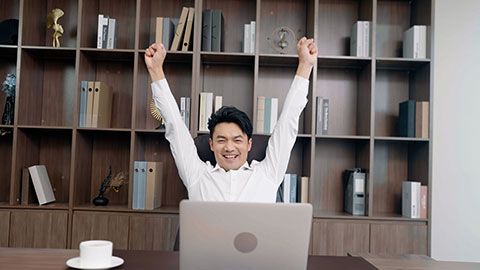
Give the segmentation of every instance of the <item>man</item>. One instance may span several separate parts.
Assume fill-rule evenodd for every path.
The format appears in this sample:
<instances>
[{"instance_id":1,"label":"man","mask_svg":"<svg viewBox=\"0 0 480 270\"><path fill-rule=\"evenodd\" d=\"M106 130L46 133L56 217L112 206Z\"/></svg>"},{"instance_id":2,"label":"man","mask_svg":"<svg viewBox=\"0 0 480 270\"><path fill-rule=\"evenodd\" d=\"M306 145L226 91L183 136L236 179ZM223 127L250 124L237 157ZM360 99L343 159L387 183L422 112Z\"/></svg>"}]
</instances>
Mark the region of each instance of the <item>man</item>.
<instances>
[{"instance_id":1,"label":"man","mask_svg":"<svg viewBox=\"0 0 480 270\"><path fill-rule=\"evenodd\" d=\"M193 140L181 117L176 101L170 90L163 71L163 63L166 56L166 50L162 44L153 44L145 51L145 62L152 81L152 95L156 105L165 121L166 130L165 137L170 143L171 150L180 176L188 191L190 200L213 201L275 202L277 190L281 183L287 168L291 151L295 142L298 131L298 120L307 102L309 78L313 66L317 58L317 48L313 40L304 37L297 43L297 50L299 61L295 77L288 93L280 116L268 143L265 159L261 162L255 161L248 165L247 157L252 145L252 124L245 113L231 107L223 107L212 116L208 124L210 132L210 147L213 152L217 163L215 167L200 160Z\"/></svg>"}]
</instances>

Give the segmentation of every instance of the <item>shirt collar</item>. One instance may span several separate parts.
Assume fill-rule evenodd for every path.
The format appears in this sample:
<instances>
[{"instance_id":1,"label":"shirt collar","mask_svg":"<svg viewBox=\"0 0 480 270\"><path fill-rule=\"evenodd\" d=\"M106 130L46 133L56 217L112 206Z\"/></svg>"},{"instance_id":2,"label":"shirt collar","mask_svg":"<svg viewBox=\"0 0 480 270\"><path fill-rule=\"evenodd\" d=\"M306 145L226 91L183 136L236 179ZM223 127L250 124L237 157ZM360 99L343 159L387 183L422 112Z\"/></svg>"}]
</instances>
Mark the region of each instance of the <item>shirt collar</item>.
<instances>
[{"instance_id":1,"label":"shirt collar","mask_svg":"<svg viewBox=\"0 0 480 270\"><path fill-rule=\"evenodd\" d=\"M241 170L252 170L251 166L247 163L249 162L247 160L238 170L238 171ZM213 166L212 172L214 171L221 170L226 171L218 165L218 164L217 162L214 168Z\"/></svg>"}]
</instances>

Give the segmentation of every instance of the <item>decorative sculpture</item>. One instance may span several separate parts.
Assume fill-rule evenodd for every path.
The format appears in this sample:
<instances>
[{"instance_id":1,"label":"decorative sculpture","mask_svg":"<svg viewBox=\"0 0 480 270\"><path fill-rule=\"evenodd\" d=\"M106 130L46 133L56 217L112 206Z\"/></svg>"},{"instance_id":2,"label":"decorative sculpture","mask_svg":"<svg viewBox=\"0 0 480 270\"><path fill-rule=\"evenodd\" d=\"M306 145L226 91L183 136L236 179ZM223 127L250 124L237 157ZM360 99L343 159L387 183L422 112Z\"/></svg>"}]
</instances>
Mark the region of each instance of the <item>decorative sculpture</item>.
<instances>
[{"instance_id":1,"label":"decorative sculpture","mask_svg":"<svg viewBox=\"0 0 480 270\"><path fill-rule=\"evenodd\" d=\"M156 128L157 130L161 129L165 129L165 122L155 104L154 100L152 99L150 103L150 112L154 118L156 120L160 122L160 125Z\"/></svg>"},{"instance_id":2,"label":"decorative sculpture","mask_svg":"<svg viewBox=\"0 0 480 270\"><path fill-rule=\"evenodd\" d=\"M119 192L120 188L124 185L128 183L127 178L128 180L128 172L120 172L114 176L112 178L112 169L110 165L109 169L109 173L104 180L103 180L99 189L99 196L93 199L93 204L97 206L104 206L108 204L108 200L104 195L111 189L116 192Z\"/></svg>"},{"instance_id":3,"label":"decorative sculpture","mask_svg":"<svg viewBox=\"0 0 480 270\"><path fill-rule=\"evenodd\" d=\"M2 84L2 91L5 92L6 96L5 108L2 117L2 124L5 125L13 125L14 117L15 94L16 82L16 78L15 74L7 74L5 81Z\"/></svg>"},{"instance_id":4,"label":"decorative sculpture","mask_svg":"<svg viewBox=\"0 0 480 270\"><path fill-rule=\"evenodd\" d=\"M47 19L47 28L53 27L51 28L54 30L54 34L52 35L53 41L53 47L60 47L59 37L61 37L64 32L63 27L59 24L57 23L59 18L61 18L64 14L64 13L60 8L55 8L48 14Z\"/></svg>"},{"instance_id":5,"label":"decorative sculpture","mask_svg":"<svg viewBox=\"0 0 480 270\"><path fill-rule=\"evenodd\" d=\"M272 33L271 36L267 38L270 42L272 47L277 51L282 54L286 54L288 52L295 46L298 41L293 30L292 30L288 27L284 26L276 28Z\"/></svg>"}]
</instances>

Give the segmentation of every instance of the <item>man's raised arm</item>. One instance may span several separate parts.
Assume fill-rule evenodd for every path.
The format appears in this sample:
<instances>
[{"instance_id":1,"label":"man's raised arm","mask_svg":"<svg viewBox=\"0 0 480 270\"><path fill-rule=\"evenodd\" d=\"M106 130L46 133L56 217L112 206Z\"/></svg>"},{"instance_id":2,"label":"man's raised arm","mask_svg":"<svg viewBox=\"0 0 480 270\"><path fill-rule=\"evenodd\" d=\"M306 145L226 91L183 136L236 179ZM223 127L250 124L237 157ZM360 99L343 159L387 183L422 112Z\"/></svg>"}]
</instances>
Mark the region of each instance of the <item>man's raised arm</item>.
<instances>
[{"instance_id":1,"label":"man's raised arm","mask_svg":"<svg viewBox=\"0 0 480 270\"><path fill-rule=\"evenodd\" d=\"M163 69L163 65L166 55L166 51L163 45L155 43L145 50L145 62L152 81L152 96L156 105L165 121L166 130L165 137L170 143L170 147L180 176L187 188L192 184L192 179L197 179L193 176L205 165L198 156L196 147L188 129L182 119L176 102L167 82Z\"/></svg>"}]
</instances>

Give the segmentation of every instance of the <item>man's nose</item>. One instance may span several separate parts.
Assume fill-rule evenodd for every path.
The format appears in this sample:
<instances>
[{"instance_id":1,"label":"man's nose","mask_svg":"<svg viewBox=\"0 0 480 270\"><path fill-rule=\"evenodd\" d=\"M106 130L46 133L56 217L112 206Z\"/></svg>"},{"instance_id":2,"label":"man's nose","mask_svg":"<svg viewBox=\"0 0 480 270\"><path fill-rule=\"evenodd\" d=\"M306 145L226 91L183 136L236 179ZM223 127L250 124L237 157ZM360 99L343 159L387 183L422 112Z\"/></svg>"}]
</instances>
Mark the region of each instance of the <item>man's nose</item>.
<instances>
[{"instance_id":1,"label":"man's nose","mask_svg":"<svg viewBox=\"0 0 480 270\"><path fill-rule=\"evenodd\" d=\"M227 143L225 145L225 150L228 151L232 151L234 150L234 146L232 141L227 141Z\"/></svg>"}]
</instances>

